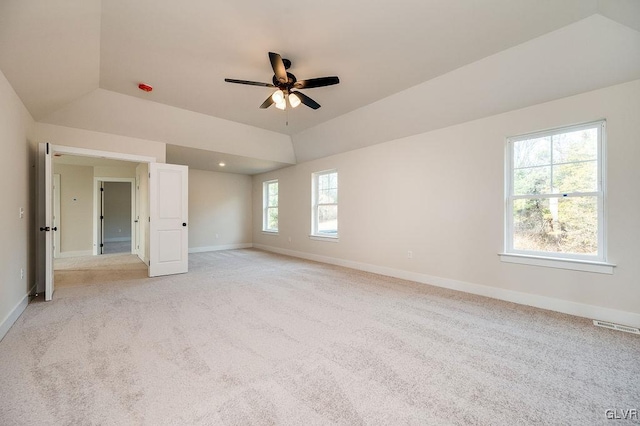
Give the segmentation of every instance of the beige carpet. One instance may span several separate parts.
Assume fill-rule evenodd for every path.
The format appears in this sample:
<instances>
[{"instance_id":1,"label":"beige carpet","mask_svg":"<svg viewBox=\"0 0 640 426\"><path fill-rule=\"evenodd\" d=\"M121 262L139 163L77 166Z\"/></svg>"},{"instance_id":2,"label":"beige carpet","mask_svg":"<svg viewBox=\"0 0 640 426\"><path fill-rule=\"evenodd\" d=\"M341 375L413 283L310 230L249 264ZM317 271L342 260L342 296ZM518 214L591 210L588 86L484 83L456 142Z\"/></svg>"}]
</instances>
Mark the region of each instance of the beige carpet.
<instances>
[{"instance_id":1,"label":"beige carpet","mask_svg":"<svg viewBox=\"0 0 640 426\"><path fill-rule=\"evenodd\" d=\"M594 327L587 320L449 291L409 282L250 250L191 254L189 274L151 279L118 279L119 271L101 276L101 282L57 288L54 302L33 302L0 344L0 425L105 425L394 424L436 425L459 424L513 425L526 424L623 424L606 418L606 409L640 409L640 337Z\"/></svg>"},{"instance_id":2,"label":"beige carpet","mask_svg":"<svg viewBox=\"0 0 640 426\"><path fill-rule=\"evenodd\" d=\"M117 281L121 281L139 279L145 279L148 275L148 268L135 254L109 254L104 255L54 259L54 281L56 289L75 286L109 284Z\"/></svg>"}]
</instances>

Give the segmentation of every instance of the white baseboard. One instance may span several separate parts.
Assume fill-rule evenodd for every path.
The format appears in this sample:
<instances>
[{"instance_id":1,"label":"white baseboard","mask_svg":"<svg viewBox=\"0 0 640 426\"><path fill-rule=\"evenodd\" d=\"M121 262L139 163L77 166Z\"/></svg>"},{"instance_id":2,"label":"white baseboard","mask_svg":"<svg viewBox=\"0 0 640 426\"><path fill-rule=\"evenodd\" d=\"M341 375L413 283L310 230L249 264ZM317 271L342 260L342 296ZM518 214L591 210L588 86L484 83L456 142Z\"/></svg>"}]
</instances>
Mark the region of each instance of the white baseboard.
<instances>
[{"instance_id":1,"label":"white baseboard","mask_svg":"<svg viewBox=\"0 0 640 426\"><path fill-rule=\"evenodd\" d=\"M25 310L28 304L29 300L29 295L35 292L35 284L30 290L16 305L2 321L0 324L0 341L3 339L11 327Z\"/></svg>"},{"instance_id":2,"label":"white baseboard","mask_svg":"<svg viewBox=\"0 0 640 426\"><path fill-rule=\"evenodd\" d=\"M441 287L496 299L563 313L586 318L602 320L634 327L640 327L640 314L580 303L505 289L466 282L381 266L341 259L274 247L258 244L253 244L254 248L276 253L349 268Z\"/></svg>"},{"instance_id":3,"label":"white baseboard","mask_svg":"<svg viewBox=\"0 0 640 426\"><path fill-rule=\"evenodd\" d=\"M60 252L59 256L56 258L66 258L77 257L92 256L94 255L92 250L86 250L82 251L70 251Z\"/></svg>"},{"instance_id":4,"label":"white baseboard","mask_svg":"<svg viewBox=\"0 0 640 426\"><path fill-rule=\"evenodd\" d=\"M213 246L197 247L189 248L188 253L196 253L216 251L224 250L241 249L249 248L253 247L253 243L240 243L236 244L223 245Z\"/></svg>"}]
</instances>

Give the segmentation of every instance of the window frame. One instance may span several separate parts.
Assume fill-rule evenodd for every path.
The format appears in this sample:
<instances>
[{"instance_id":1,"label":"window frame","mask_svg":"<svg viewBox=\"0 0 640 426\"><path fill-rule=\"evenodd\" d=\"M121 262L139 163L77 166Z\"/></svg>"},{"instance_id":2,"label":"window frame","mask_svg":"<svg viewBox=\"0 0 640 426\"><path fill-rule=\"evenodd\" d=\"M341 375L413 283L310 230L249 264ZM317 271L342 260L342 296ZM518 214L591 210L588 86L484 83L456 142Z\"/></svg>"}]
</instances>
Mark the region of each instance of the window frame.
<instances>
[{"instance_id":1,"label":"window frame","mask_svg":"<svg viewBox=\"0 0 640 426\"><path fill-rule=\"evenodd\" d=\"M504 252L500 256L509 256L509 259L501 259L508 262L533 264L541 266L559 267L566 269L590 270L594 268L582 268L580 264L589 264L615 266L607 263L606 228L606 208L605 204L606 190L605 182L606 172L605 168L606 138L606 120L602 119L585 123L560 127L506 138L505 195L505 213ZM597 129L597 191L550 194L530 194L514 195L514 144L520 141L544 137L551 137L561 134L593 128ZM526 250L513 248L514 236L514 220L513 211L514 201L518 199L530 199L573 198L583 196L592 196L597 198L598 231L597 238L598 251L596 255ZM568 268L566 263L557 261L571 262L573 266ZM553 169L553 159L551 155L550 164ZM534 261L521 260L528 257ZM554 263L545 262L546 259ZM607 273L613 273L607 269ZM601 272L596 270L591 272Z\"/></svg>"},{"instance_id":2,"label":"window frame","mask_svg":"<svg viewBox=\"0 0 640 426\"><path fill-rule=\"evenodd\" d=\"M268 233L273 234L277 234L279 231L279 214L278 219L277 227L274 229L269 227L269 209L275 209L279 212L279 183L278 179L271 179L273 180L264 181L263 184L263 216L262 214L263 222L262 231ZM274 206L269 205L270 192L269 189L270 185L274 184L274 183L278 184L277 204Z\"/></svg>"},{"instance_id":3,"label":"window frame","mask_svg":"<svg viewBox=\"0 0 640 426\"><path fill-rule=\"evenodd\" d=\"M336 217L336 230L335 234L322 233L318 231L318 222L319 216L318 211L321 206L330 206L334 205L338 208L339 201L335 203L318 203L319 195L319 177L336 173L336 181L338 182L336 186L336 193L339 194L339 190L338 169L330 169L312 173L312 203L311 226L311 231L310 238L314 239L323 240L327 239L328 240L337 241L339 237L339 232L338 221L339 213ZM337 199L339 200L339 195L337 195Z\"/></svg>"}]
</instances>

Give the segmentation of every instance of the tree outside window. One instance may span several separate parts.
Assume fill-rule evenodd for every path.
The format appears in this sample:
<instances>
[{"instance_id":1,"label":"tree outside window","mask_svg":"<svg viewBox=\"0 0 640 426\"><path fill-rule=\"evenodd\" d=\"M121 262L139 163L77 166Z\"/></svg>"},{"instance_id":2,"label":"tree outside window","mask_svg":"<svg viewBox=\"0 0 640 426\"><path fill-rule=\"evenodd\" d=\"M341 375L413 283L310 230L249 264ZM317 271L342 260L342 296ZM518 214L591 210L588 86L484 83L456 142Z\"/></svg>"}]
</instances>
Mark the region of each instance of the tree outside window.
<instances>
[{"instance_id":1,"label":"tree outside window","mask_svg":"<svg viewBox=\"0 0 640 426\"><path fill-rule=\"evenodd\" d=\"M602 137L604 125L604 121L513 138L508 140L509 156L509 188L507 208L506 252L540 254L558 257L604 259L603 246L604 235L603 216L602 163Z\"/></svg>"},{"instance_id":2,"label":"tree outside window","mask_svg":"<svg viewBox=\"0 0 640 426\"><path fill-rule=\"evenodd\" d=\"M263 183L263 231L272 232L278 232L278 180L273 180L271 181L267 181Z\"/></svg>"}]
</instances>

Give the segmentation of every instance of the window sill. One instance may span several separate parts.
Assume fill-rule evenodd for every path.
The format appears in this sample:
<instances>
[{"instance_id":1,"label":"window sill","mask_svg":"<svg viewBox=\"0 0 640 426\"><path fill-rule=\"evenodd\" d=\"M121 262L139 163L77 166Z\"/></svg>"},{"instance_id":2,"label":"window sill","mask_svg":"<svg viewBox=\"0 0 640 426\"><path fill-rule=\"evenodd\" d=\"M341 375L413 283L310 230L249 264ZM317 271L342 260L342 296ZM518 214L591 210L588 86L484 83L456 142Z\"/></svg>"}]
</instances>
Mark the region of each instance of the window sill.
<instances>
[{"instance_id":1,"label":"window sill","mask_svg":"<svg viewBox=\"0 0 640 426\"><path fill-rule=\"evenodd\" d=\"M276 236L278 235L278 231L276 231L262 230L262 234L267 235Z\"/></svg>"},{"instance_id":2,"label":"window sill","mask_svg":"<svg viewBox=\"0 0 640 426\"><path fill-rule=\"evenodd\" d=\"M334 242L339 242L339 238L336 236L315 235L314 235L308 235L311 240L321 241Z\"/></svg>"},{"instance_id":3,"label":"window sill","mask_svg":"<svg viewBox=\"0 0 640 426\"><path fill-rule=\"evenodd\" d=\"M605 262L569 259L537 256L531 255L504 253L499 253L501 262L513 263L554 268L580 271L604 274L613 274L615 265L610 263Z\"/></svg>"}]
</instances>

